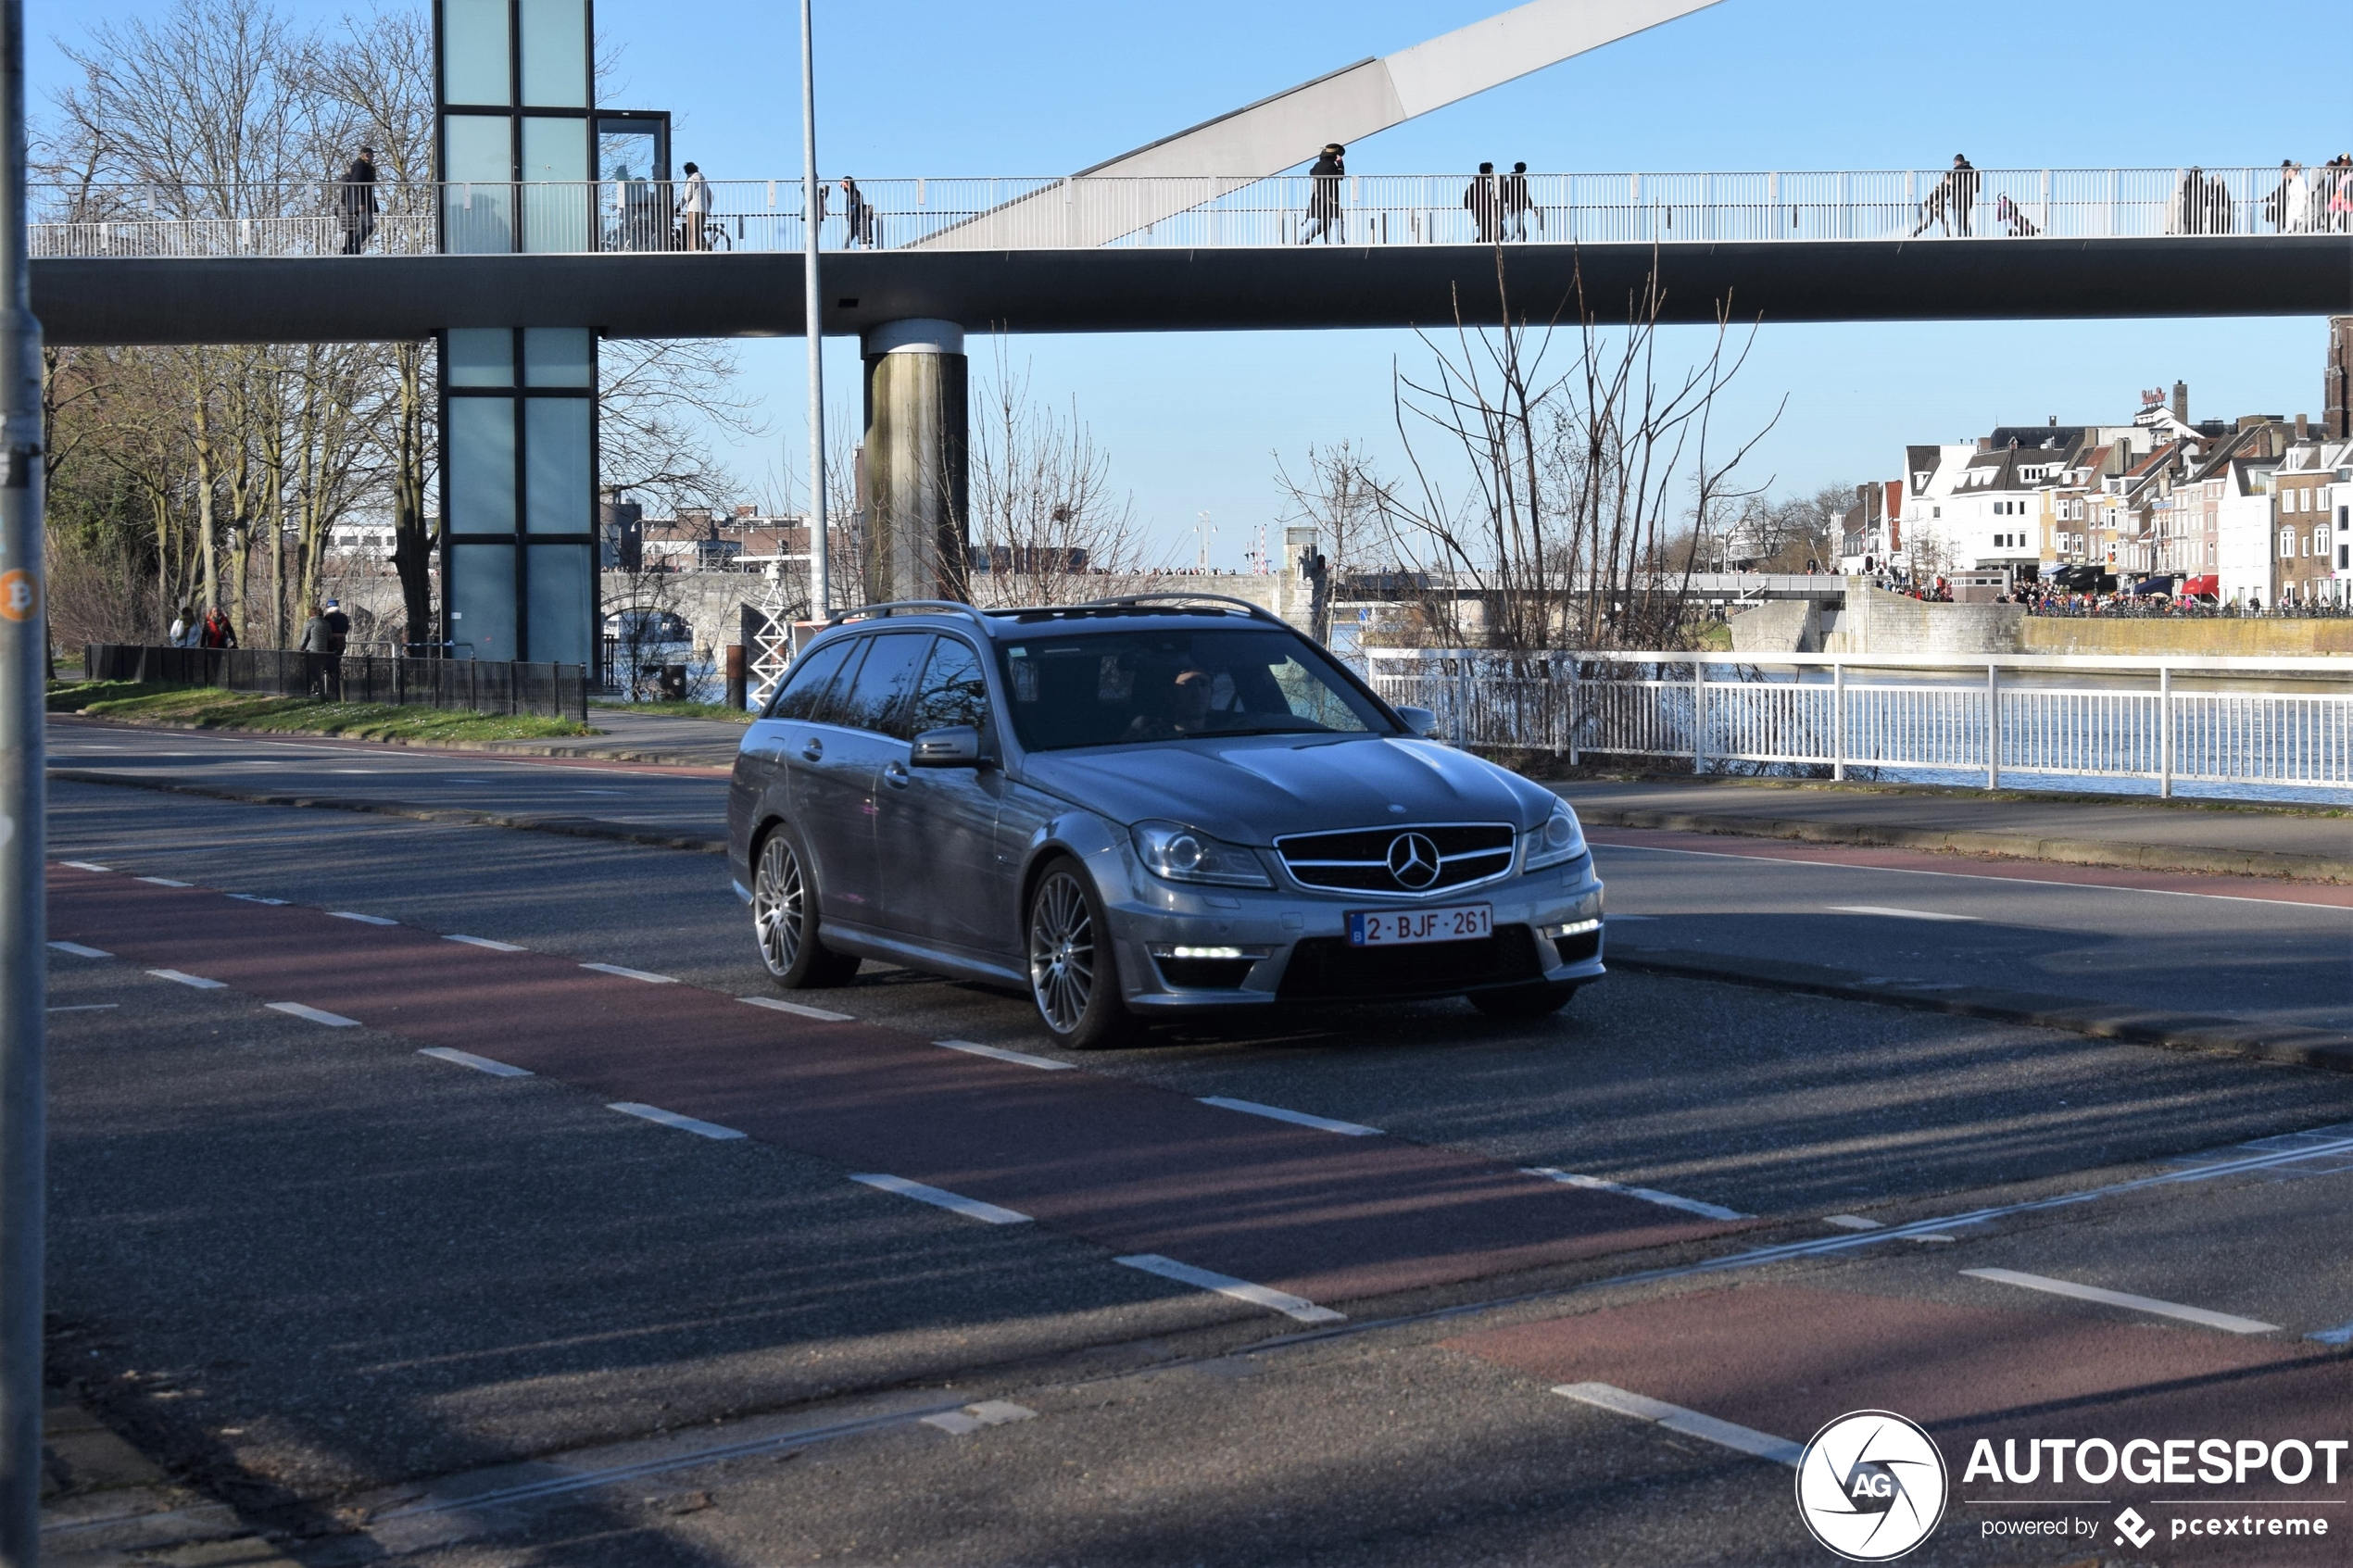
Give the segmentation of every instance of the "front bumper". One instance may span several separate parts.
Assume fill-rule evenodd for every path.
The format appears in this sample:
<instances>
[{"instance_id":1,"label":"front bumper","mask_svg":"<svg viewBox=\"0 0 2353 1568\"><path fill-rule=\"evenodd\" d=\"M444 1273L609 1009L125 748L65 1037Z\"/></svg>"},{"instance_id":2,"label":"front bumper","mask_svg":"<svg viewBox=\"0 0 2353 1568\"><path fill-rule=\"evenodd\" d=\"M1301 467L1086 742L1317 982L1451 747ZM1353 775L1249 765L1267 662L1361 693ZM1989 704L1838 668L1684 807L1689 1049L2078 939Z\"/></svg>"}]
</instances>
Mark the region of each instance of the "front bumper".
<instances>
[{"instance_id":1,"label":"front bumper","mask_svg":"<svg viewBox=\"0 0 2353 1568\"><path fill-rule=\"evenodd\" d=\"M1388 1000L1446 996L1533 983L1579 983L1603 977L1603 889L1588 852L1568 862L1479 886L1407 901L1277 888L1198 888L1162 882L1125 855L1092 857L1117 953L1124 998L1131 1008L1151 1012L1264 1007L1288 1001ZM1477 941L1365 948L1349 947L1347 914L1353 909L1406 910L1471 904L1491 907L1493 936Z\"/></svg>"}]
</instances>

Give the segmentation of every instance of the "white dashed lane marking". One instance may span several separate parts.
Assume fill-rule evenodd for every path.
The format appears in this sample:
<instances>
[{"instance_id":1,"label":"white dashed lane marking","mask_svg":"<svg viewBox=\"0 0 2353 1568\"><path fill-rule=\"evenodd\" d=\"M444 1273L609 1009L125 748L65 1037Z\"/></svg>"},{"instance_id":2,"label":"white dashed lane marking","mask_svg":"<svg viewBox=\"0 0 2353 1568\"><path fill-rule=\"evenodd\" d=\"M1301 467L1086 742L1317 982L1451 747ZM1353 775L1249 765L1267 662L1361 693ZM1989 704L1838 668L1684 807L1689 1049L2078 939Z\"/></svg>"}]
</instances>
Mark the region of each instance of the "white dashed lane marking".
<instances>
[{"instance_id":1,"label":"white dashed lane marking","mask_svg":"<svg viewBox=\"0 0 2353 1568\"><path fill-rule=\"evenodd\" d=\"M93 872L110 872L111 868L95 863L81 860L65 860L60 862L62 865Z\"/></svg>"},{"instance_id":2,"label":"white dashed lane marking","mask_svg":"<svg viewBox=\"0 0 2353 1568\"><path fill-rule=\"evenodd\" d=\"M1803 1459L1804 1446L1783 1438L1598 1382L1554 1386L1553 1393L1623 1415L1652 1422L1667 1429L1795 1468Z\"/></svg>"},{"instance_id":3,"label":"white dashed lane marking","mask_svg":"<svg viewBox=\"0 0 2353 1568\"><path fill-rule=\"evenodd\" d=\"M1732 1222L1754 1217L1728 1208L1645 1187L1628 1186L1601 1178L1559 1171L1554 1168L1521 1168L1523 1173L1563 1184L1586 1189L1611 1192L1720 1221Z\"/></svg>"},{"instance_id":4,"label":"white dashed lane marking","mask_svg":"<svg viewBox=\"0 0 2353 1568\"><path fill-rule=\"evenodd\" d=\"M1033 1419L1037 1413L1034 1410L1006 1400L985 1400L963 1408L922 1418L924 1424L955 1436L963 1436L992 1426Z\"/></svg>"},{"instance_id":5,"label":"white dashed lane marking","mask_svg":"<svg viewBox=\"0 0 2353 1568\"><path fill-rule=\"evenodd\" d=\"M74 956L89 959L106 959L114 956L109 952L69 941L53 940L46 944L50 948Z\"/></svg>"},{"instance_id":6,"label":"white dashed lane marking","mask_svg":"<svg viewBox=\"0 0 2353 1568\"><path fill-rule=\"evenodd\" d=\"M1075 1064L1056 1060L1009 1049L955 1039L943 1039L933 1042L937 1047L1045 1071L1061 1071L1075 1070Z\"/></svg>"},{"instance_id":7,"label":"white dashed lane marking","mask_svg":"<svg viewBox=\"0 0 2353 1568\"><path fill-rule=\"evenodd\" d=\"M330 917L371 925L385 927L395 926L400 923L396 920L354 911L343 910L339 911L328 911Z\"/></svg>"},{"instance_id":8,"label":"white dashed lane marking","mask_svg":"<svg viewBox=\"0 0 2353 1568\"><path fill-rule=\"evenodd\" d=\"M1381 1135L1381 1129L1227 1097L1202 1097L1199 1102L1206 1105L1349 1136Z\"/></svg>"},{"instance_id":9,"label":"white dashed lane marking","mask_svg":"<svg viewBox=\"0 0 2353 1568\"><path fill-rule=\"evenodd\" d=\"M1031 1223L1031 1215L894 1175L870 1173L850 1174L849 1179L863 1185L938 1207L992 1224Z\"/></svg>"},{"instance_id":10,"label":"white dashed lane marking","mask_svg":"<svg viewBox=\"0 0 2353 1568\"><path fill-rule=\"evenodd\" d=\"M290 901L287 900L241 893L232 893L225 896L232 898L269 907L286 907Z\"/></svg>"},{"instance_id":11,"label":"white dashed lane marking","mask_svg":"<svg viewBox=\"0 0 2353 1568\"><path fill-rule=\"evenodd\" d=\"M1190 1265L1155 1253L1117 1257L1116 1263L1275 1311L1300 1322L1313 1323L1346 1321L1344 1314L1295 1295Z\"/></svg>"},{"instance_id":12,"label":"white dashed lane marking","mask_svg":"<svg viewBox=\"0 0 2353 1568\"><path fill-rule=\"evenodd\" d=\"M296 1002L273 1002L265 1004L266 1008L331 1027L359 1027L359 1021Z\"/></svg>"},{"instance_id":13,"label":"white dashed lane marking","mask_svg":"<svg viewBox=\"0 0 2353 1568\"><path fill-rule=\"evenodd\" d=\"M2240 1316L2045 1276L1996 1268L1961 1270L1968 1276L2175 1319L2241 1335L2278 1331L2281 1325Z\"/></svg>"},{"instance_id":14,"label":"white dashed lane marking","mask_svg":"<svg viewBox=\"0 0 2353 1568\"><path fill-rule=\"evenodd\" d=\"M854 1022L851 1015L775 998L758 997L745 997L736 999L745 1004L823 1022Z\"/></svg>"},{"instance_id":15,"label":"white dashed lane marking","mask_svg":"<svg viewBox=\"0 0 2353 1568\"><path fill-rule=\"evenodd\" d=\"M608 1105L607 1109L712 1139L740 1139L746 1136L742 1132L638 1102L615 1102Z\"/></svg>"},{"instance_id":16,"label":"white dashed lane marking","mask_svg":"<svg viewBox=\"0 0 2353 1568\"><path fill-rule=\"evenodd\" d=\"M462 1066L483 1073L500 1077L523 1077L535 1075L530 1071L452 1047L421 1047L418 1054Z\"/></svg>"},{"instance_id":17,"label":"white dashed lane marking","mask_svg":"<svg viewBox=\"0 0 2353 1568\"><path fill-rule=\"evenodd\" d=\"M1869 906L1828 906L1831 911L1931 922L1975 922L1978 917L1902 908Z\"/></svg>"},{"instance_id":18,"label":"white dashed lane marking","mask_svg":"<svg viewBox=\"0 0 2353 1568\"><path fill-rule=\"evenodd\" d=\"M599 962L585 962L578 966L584 969L652 984L676 984L673 977L653 973L622 966Z\"/></svg>"},{"instance_id":19,"label":"white dashed lane marking","mask_svg":"<svg viewBox=\"0 0 2353 1568\"><path fill-rule=\"evenodd\" d=\"M174 888L186 888L195 885L188 882L156 876L138 876L133 880L157 885Z\"/></svg>"},{"instance_id":20,"label":"white dashed lane marking","mask_svg":"<svg viewBox=\"0 0 2353 1568\"><path fill-rule=\"evenodd\" d=\"M464 935L447 935L442 939L499 952L520 952L527 950L521 946Z\"/></svg>"},{"instance_id":21,"label":"white dashed lane marking","mask_svg":"<svg viewBox=\"0 0 2353 1568\"><path fill-rule=\"evenodd\" d=\"M194 975L171 969L150 969L145 972L156 977L162 978L180 984L200 989L216 989L226 988L225 983L211 979Z\"/></svg>"}]
</instances>

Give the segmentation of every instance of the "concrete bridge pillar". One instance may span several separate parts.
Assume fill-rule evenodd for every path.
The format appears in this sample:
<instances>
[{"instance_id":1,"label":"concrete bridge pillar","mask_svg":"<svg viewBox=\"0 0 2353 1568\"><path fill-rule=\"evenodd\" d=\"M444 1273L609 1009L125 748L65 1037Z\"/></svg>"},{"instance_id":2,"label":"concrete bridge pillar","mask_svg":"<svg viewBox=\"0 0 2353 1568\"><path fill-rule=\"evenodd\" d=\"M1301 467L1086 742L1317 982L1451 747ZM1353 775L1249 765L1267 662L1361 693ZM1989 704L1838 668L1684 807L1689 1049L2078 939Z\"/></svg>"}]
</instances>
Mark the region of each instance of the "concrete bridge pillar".
<instances>
[{"instance_id":1,"label":"concrete bridge pillar","mask_svg":"<svg viewBox=\"0 0 2353 1568\"><path fill-rule=\"evenodd\" d=\"M967 358L963 327L951 321L912 318L868 328L862 343L864 370L863 508L864 593L868 602L917 598L968 598Z\"/></svg>"}]
</instances>

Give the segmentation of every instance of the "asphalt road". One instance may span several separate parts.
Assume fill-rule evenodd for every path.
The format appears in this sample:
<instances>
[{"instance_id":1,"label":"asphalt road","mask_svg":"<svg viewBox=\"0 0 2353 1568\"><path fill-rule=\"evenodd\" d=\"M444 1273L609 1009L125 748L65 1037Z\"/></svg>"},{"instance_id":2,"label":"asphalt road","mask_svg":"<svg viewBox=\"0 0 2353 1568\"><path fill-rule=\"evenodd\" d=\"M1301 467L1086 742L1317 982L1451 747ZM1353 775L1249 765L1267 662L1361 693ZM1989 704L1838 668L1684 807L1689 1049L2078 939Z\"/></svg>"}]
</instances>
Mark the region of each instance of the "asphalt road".
<instances>
[{"instance_id":1,"label":"asphalt road","mask_svg":"<svg viewBox=\"0 0 2353 1568\"><path fill-rule=\"evenodd\" d=\"M2163 1530L2208 1504L2342 1517L2353 1485L2071 1488L1959 1477L1975 1436L2339 1436L2353 1388L2334 1330L2353 1320L2353 1077L1864 1004L1621 972L1543 1023L1501 1026L1457 1004L1324 1011L1077 1059L1045 1047L1022 999L873 966L812 1018L736 1001L773 997L714 857L572 837L61 783L52 799L53 907L54 966L53 1369L111 1423L268 1524L303 1562L1825 1562L1791 1504L1791 1471L1664 1407L1795 1443L1846 1409L1894 1408L1930 1426L1952 1468L1953 1516L1911 1562L2246 1561L2200 1537L2112 1545L2110 1519L2127 1502ZM2342 1026L2348 912L2247 885L2182 892L1859 863L1667 852L1604 847L1613 911L1673 937L1933 976L2033 969L2039 985L2170 984L2136 950L2228 954L2199 1008L2274 1008ZM390 773L334 774L349 747L241 758L220 749L59 755L60 766L217 768L260 760L377 787L559 807L582 773L620 775L599 813L687 810L712 779L564 764L385 759ZM1148 1252L1263 1287L1248 1300L1131 1261ZM2095 1521L2099 1538L1986 1535L1993 1519ZM2339 1538L2301 1538L2276 1561L2342 1562ZM1308 1113L1354 1132L1281 1122L1203 1098ZM912 1180L968 1201L949 1209L907 1195Z\"/></svg>"}]
</instances>

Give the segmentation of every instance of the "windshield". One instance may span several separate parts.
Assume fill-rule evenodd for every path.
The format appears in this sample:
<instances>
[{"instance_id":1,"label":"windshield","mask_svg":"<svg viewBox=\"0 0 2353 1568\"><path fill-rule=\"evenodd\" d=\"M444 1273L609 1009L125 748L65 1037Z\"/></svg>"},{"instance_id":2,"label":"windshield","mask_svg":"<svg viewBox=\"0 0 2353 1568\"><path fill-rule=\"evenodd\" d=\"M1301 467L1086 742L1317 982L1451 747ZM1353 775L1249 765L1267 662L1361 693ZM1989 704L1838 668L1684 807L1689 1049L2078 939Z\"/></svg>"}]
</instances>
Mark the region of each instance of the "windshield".
<instances>
[{"instance_id":1,"label":"windshield","mask_svg":"<svg viewBox=\"0 0 2353 1568\"><path fill-rule=\"evenodd\" d=\"M1138 630L1045 636L1001 646L1014 732L1026 750L1049 750L1213 736L1274 734L1397 734L1396 726L1317 649L1296 635L1278 630Z\"/></svg>"}]
</instances>

